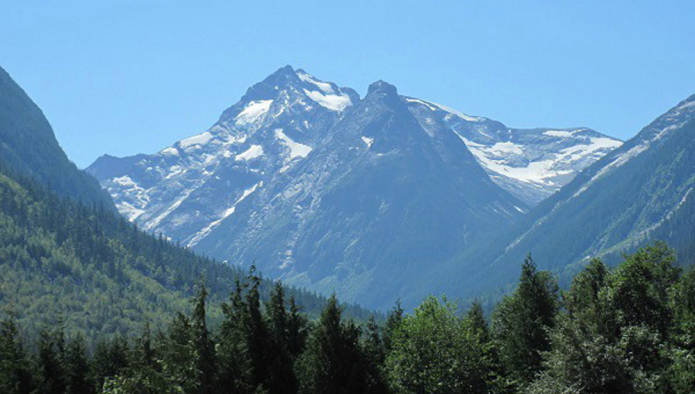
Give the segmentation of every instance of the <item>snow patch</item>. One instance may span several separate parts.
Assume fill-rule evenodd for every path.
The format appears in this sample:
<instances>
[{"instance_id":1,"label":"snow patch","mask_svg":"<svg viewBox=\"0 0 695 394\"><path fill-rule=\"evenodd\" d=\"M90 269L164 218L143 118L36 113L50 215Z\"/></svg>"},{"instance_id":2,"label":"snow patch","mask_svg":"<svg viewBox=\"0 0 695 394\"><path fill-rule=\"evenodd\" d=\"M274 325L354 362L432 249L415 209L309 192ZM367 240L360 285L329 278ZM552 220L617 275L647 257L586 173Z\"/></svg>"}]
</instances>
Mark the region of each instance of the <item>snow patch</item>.
<instances>
[{"instance_id":1,"label":"snow patch","mask_svg":"<svg viewBox=\"0 0 695 394\"><path fill-rule=\"evenodd\" d=\"M256 144L250 146L247 150L235 156L235 161L248 161L259 157L263 155L264 153L263 149L261 145L254 145Z\"/></svg>"},{"instance_id":2,"label":"snow patch","mask_svg":"<svg viewBox=\"0 0 695 394\"><path fill-rule=\"evenodd\" d=\"M116 204L116 207L119 212L126 217L128 221L132 222L145 212L145 210L137 208L125 201L123 201Z\"/></svg>"},{"instance_id":3,"label":"snow patch","mask_svg":"<svg viewBox=\"0 0 695 394\"><path fill-rule=\"evenodd\" d=\"M685 103L677 107L676 110L681 111L690 107L695 107L695 100L693 100Z\"/></svg>"},{"instance_id":4,"label":"snow patch","mask_svg":"<svg viewBox=\"0 0 695 394\"><path fill-rule=\"evenodd\" d=\"M180 198L179 198L153 220L147 223L144 227L145 230L151 230L154 228L165 218L181 205L183 201L185 201L190 195L197 187L192 188L188 189L183 192Z\"/></svg>"},{"instance_id":5,"label":"snow patch","mask_svg":"<svg viewBox=\"0 0 695 394\"><path fill-rule=\"evenodd\" d=\"M525 167L518 167L507 164L506 158L511 154L523 154L522 146L509 142L505 142L497 143L491 147L486 146L467 139L453 129L451 130L460 138L480 163L488 170L498 174L524 182L551 186L555 185L552 178L562 175L571 174L572 170L562 170L554 169L556 161L552 159L533 161L529 162Z\"/></svg>"},{"instance_id":6,"label":"snow patch","mask_svg":"<svg viewBox=\"0 0 695 394\"><path fill-rule=\"evenodd\" d=\"M126 187L131 187L133 186L138 187L137 183L132 180L128 175L122 175L124 176L112 178L112 181L117 184Z\"/></svg>"},{"instance_id":7,"label":"snow patch","mask_svg":"<svg viewBox=\"0 0 695 394\"><path fill-rule=\"evenodd\" d=\"M201 145L205 144L210 141L213 137L211 133L206 131L200 134L187 138L183 139L179 142L179 146L184 149L194 145Z\"/></svg>"},{"instance_id":8,"label":"snow patch","mask_svg":"<svg viewBox=\"0 0 695 394\"><path fill-rule=\"evenodd\" d=\"M470 116L459 111L443 105L435 103L430 103L438 107L443 110L459 117L467 121L472 122L479 122L485 118Z\"/></svg>"},{"instance_id":9,"label":"snow patch","mask_svg":"<svg viewBox=\"0 0 695 394\"><path fill-rule=\"evenodd\" d=\"M298 72L297 75L299 79L303 81L311 84L316 86L322 91L327 94L333 94L334 91L330 83L324 82L318 80L312 76L306 73Z\"/></svg>"},{"instance_id":10,"label":"snow patch","mask_svg":"<svg viewBox=\"0 0 695 394\"><path fill-rule=\"evenodd\" d=\"M178 150L174 147L168 147L158 152L161 154L165 156L178 156L179 154Z\"/></svg>"},{"instance_id":11,"label":"snow patch","mask_svg":"<svg viewBox=\"0 0 695 394\"><path fill-rule=\"evenodd\" d=\"M437 107L432 105L429 103L425 101L418 99L405 97L407 98L404 99L408 102L415 103L425 106L432 111L436 111L437 109Z\"/></svg>"},{"instance_id":12,"label":"snow patch","mask_svg":"<svg viewBox=\"0 0 695 394\"><path fill-rule=\"evenodd\" d=\"M249 102L245 107L235 118L235 124L240 125L247 125L255 122L261 117L268 112L273 100L260 100Z\"/></svg>"},{"instance_id":13,"label":"snow patch","mask_svg":"<svg viewBox=\"0 0 695 394\"><path fill-rule=\"evenodd\" d=\"M574 135L574 131L556 130L548 130L541 133L544 135L553 137L566 138L572 137Z\"/></svg>"},{"instance_id":14,"label":"snow patch","mask_svg":"<svg viewBox=\"0 0 695 394\"><path fill-rule=\"evenodd\" d=\"M496 154L502 156L513 154L522 155L524 152L522 146L509 141L504 142L500 142L496 143L492 146L489 149L491 153Z\"/></svg>"},{"instance_id":15,"label":"snow patch","mask_svg":"<svg viewBox=\"0 0 695 394\"><path fill-rule=\"evenodd\" d=\"M191 247L196 245L203 239L209 235L211 231L215 229L223 220L230 216L234 213L237 206L240 203L245 199L251 194L256 191L256 189L263 186L263 181L260 181L249 188L244 190L241 195L230 207L225 210L219 218L214 221L210 223L202 229L188 242L187 247Z\"/></svg>"},{"instance_id":16,"label":"snow patch","mask_svg":"<svg viewBox=\"0 0 695 394\"><path fill-rule=\"evenodd\" d=\"M281 128L277 128L279 129L275 129L275 137L284 145L289 149L289 159L291 160L298 157L304 158L312 151L311 147L294 141L285 134Z\"/></svg>"},{"instance_id":17,"label":"snow patch","mask_svg":"<svg viewBox=\"0 0 695 394\"><path fill-rule=\"evenodd\" d=\"M310 91L306 89L303 89L305 94L314 101L320 105L330 110L337 111L343 111L347 107L352 105L352 103L349 96L341 94L342 95L330 94L325 94L319 91Z\"/></svg>"}]
</instances>

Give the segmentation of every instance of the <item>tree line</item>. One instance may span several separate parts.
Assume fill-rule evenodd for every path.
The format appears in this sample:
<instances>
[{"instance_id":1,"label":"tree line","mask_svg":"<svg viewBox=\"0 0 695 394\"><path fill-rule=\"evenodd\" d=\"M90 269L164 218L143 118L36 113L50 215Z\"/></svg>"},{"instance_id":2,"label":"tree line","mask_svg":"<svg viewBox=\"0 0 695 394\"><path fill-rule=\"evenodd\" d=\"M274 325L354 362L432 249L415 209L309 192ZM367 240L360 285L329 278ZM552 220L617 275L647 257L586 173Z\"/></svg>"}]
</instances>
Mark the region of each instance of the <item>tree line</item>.
<instances>
[{"instance_id":1,"label":"tree line","mask_svg":"<svg viewBox=\"0 0 695 394\"><path fill-rule=\"evenodd\" d=\"M695 270L683 272L675 263L673 252L660 243L636 251L612 271L597 258L578 274L567 291L560 291L552 274L538 270L530 257L524 261L516 290L499 302L487 320L479 303L474 303L465 313L445 298L429 297L409 315L397 305L381 324L373 318L359 324L345 317L334 296L330 298L318 318L310 321L280 284L275 285L268 300L262 302L259 291L261 280L253 268L244 279L237 281L227 301L222 306L223 319L217 328L211 329L206 315L208 291L203 281L197 288L189 314L178 313L165 329L152 333L147 323L138 338L117 337L99 342L90 352L80 334L67 338L60 327L42 330L35 343L27 344L11 315L3 321L0 336L0 393L478 393L576 393L634 392L689 393L695 385Z\"/></svg>"},{"instance_id":2,"label":"tree line","mask_svg":"<svg viewBox=\"0 0 695 394\"><path fill-rule=\"evenodd\" d=\"M173 244L160 235L156 236L139 230L136 226L109 209L97 206L87 206L71 199L57 196L32 179L21 175L4 166L0 157L0 305L10 306L18 312L17 321L29 335L36 336L43 324L55 324L63 319L68 336L81 332L91 349L94 337L130 335L141 330L143 321L149 321L153 329L164 328L177 311L187 312L190 305L187 301L194 293L197 279L205 275L210 304L208 318L217 325L222 317L220 306L238 278L243 278L246 273L238 266L220 263ZM327 301L325 297L301 289L288 287L286 291L312 316L317 316ZM346 313L353 317L367 319L369 312L355 305L346 305ZM260 290L262 298L267 300L273 285L270 280L261 279Z\"/></svg>"}]
</instances>

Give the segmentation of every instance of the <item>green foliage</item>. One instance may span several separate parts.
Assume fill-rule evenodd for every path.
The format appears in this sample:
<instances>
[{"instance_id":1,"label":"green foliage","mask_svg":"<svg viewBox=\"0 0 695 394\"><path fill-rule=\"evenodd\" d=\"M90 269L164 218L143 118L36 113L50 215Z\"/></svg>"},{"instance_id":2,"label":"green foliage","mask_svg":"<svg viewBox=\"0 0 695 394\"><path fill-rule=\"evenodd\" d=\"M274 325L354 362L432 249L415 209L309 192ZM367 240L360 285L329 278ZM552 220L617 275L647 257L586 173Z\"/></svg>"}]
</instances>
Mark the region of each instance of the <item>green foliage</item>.
<instances>
[{"instance_id":1,"label":"green foliage","mask_svg":"<svg viewBox=\"0 0 695 394\"><path fill-rule=\"evenodd\" d=\"M372 318L361 327L343 315L367 316L356 307L347 315L334 297L327 300L261 279L253 267L245 277L234 268L203 258L142 232L111 213L52 196L30 181L0 173L0 300L16 313L6 313L0 328L0 391L10 393L297 393L367 393L572 392L691 392L695 379L695 271L680 272L672 252L660 242L624 257L624 262L612 271L596 259L577 275L560 302L556 281L546 272L538 271L530 257L522 264L518 288L496 307L489 327L478 302L461 316L455 304L429 297L409 316L397 305L382 325ZM311 321L298 305L309 313L323 307L319 320Z\"/></svg>"},{"instance_id":2,"label":"green foliage","mask_svg":"<svg viewBox=\"0 0 695 394\"><path fill-rule=\"evenodd\" d=\"M178 311L187 311L191 305L185 300L195 294L196 278L205 277L209 304L208 316L212 325L218 325L222 318L221 304L243 273L237 268L195 255L188 250L174 246L163 238L147 234L108 210L90 208L68 199L58 198L30 180L17 175L0 165L0 302L16 311L18 323L26 330L29 337L36 337L42 326L55 324L63 319L68 335L82 334L88 348L93 348L95 339L120 335L135 336L141 329L144 321L149 321L153 329L163 329ZM317 316L327 299L290 287L285 292L312 315ZM271 281L260 279L258 287L259 297L266 299L273 286ZM369 314L357 306L347 306L350 315L366 319Z\"/></svg>"},{"instance_id":3,"label":"green foliage","mask_svg":"<svg viewBox=\"0 0 695 394\"><path fill-rule=\"evenodd\" d=\"M12 314L0 326L0 388L7 393L248 393L470 393L509 392L554 393L655 392L690 393L695 381L695 271L682 272L674 264L674 256L665 245L658 243L625 257L623 264L611 271L599 260L594 260L578 274L559 302L555 281L545 272L539 272L530 258L523 263L517 290L498 305L489 327L480 304L476 302L462 315L454 304L430 296L411 314L405 314L397 304L382 326L370 318L362 328L345 318L334 296L329 299L318 320L310 323L291 298L286 302L284 287L275 285L267 302L261 302L259 287L263 284L253 267L243 281L238 279L227 303L222 304L222 321L218 329L208 329L208 291L201 281L191 299L193 306L188 313L176 313L165 330L152 335L146 323L139 337L129 339L120 335L99 339L90 355L81 335L66 336L64 324L42 331L32 348L34 357L26 356L21 333Z\"/></svg>"},{"instance_id":4,"label":"green foliage","mask_svg":"<svg viewBox=\"0 0 695 394\"><path fill-rule=\"evenodd\" d=\"M523 264L518 288L512 295L505 297L495 310L492 321L492 333L498 348L500 359L506 373L505 384L511 387L519 388L526 382L531 381L537 372L541 369L542 353L550 349L550 341L548 330L554 326L556 314L559 308L558 291L557 283L547 272L537 271L533 261L529 255Z\"/></svg>"},{"instance_id":5,"label":"green foliage","mask_svg":"<svg viewBox=\"0 0 695 394\"><path fill-rule=\"evenodd\" d=\"M365 364L365 357L359 344L360 330L353 322L342 322L342 311L337 302L336 297L332 296L323 312L308 341L306 350L299 359L298 369L301 380L300 393L344 393L367 392L369 378Z\"/></svg>"},{"instance_id":6,"label":"green foliage","mask_svg":"<svg viewBox=\"0 0 695 394\"><path fill-rule=\"evenodd\" d=\"M533 383L531 391L544 392L562 389L569 392L690 392L693 374L692 365L689 365L687 341L681 343L681 324L688 321L688 275L679 278L679 269L674 266L674 255L664 244L657 243L628 256L616 270L608 272L601 261L595 260L582 272L576 276L565 298L567 307L557 318L558 323L551 335L552 349L545 354L545 369L537 381Z\"/></svg>"},{"instance_id":7,"label":"green foliage","mask_svg":"<svg viewBox=\"0 0 695 394\"><path fill-rule=\"evenodd\" d=\"M17 326L13 318L9 318L0 323L0 392L9 394L28 393L33 389L34 381L31 373L30 364L25 352L19 333Z\"/></svg>"},{"instance_id":8,"label":"green foliage","mask_svg":"<svg viewBox=\"0 0 695 394\"><path fill-rule=\"evenodd\" d=\"M78 169L67 157L60 147L51 127L41 111L4 70L0 67L0 163L45 185L55 193L89 205L101 206L108 210L115 212L115 208L108 194L101 189L97 181L85 172Z\"/></svg>"},{"instance_id":9,"label":"green foliage","mask_svg":"<svg viewBox=\"0 0 695 394\"><path fill-rule=\"evenodd\" d=\"M482 328L477 317L479 310L474 310L465 318L457 317L455 306L445 300L441 301L431 296L422 303L415 311L413 315L405 317L395 333L391 350L386 358L386 368L391 386L395 392L412 393L487 393L492 387L491 371L494 370L494 360L488 347L487 328ZM483 319L482 324L487 326Z\"/></svg>"}]
</instances>

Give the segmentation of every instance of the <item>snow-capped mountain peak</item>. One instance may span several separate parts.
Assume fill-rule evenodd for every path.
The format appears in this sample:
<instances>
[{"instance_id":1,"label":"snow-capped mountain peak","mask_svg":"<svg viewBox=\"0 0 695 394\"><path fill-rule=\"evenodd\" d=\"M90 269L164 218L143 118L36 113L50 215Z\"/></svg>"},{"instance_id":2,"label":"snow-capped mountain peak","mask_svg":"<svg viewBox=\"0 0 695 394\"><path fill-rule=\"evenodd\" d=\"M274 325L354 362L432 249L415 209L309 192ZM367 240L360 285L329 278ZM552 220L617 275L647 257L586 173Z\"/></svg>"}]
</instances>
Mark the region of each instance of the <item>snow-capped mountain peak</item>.
<instances>
[{"instance_id":1,"label":"snow-capped mountain peak","mask_svg":"<svg viewBox=\"0 0 695 394\"><path fill-rule=\"evenodd\" d=\"M285 66L249 88L239 101L225 110L214 125L153 154L122 158L102 157L89 167L125 216L145 230L158 232L219 259L245 263L257 258L266 273L301 285L329 291L343 285L355 292L346 299L359 300L376 293L366 288L379 282L359 279L384 270L405 275L397 266L403 261L414 267L448 256L487 230L520 217L530 206L604 152L595 148L607 137L587 129L558 129L516 130L490 119L470 115L424 100L400 96L395 86L383 81L373 82L362 100L355 91L320 79L303 70ZM405 245L414 243L425 245L414 254Z\"/></svg>"},{"instance_id":2,"label":"snow-capped mountain peak","mask_svg":"<svg viewBox=\"0 0 695 394\"><path fill-rule=\"evenodd\" d=\"M179 141L155 154L121 159L126 164L123 172L107 180L102 179L102 184L116 200L117 207L129 220L138 222L143 228L162 232L193 245L211 231L210 222L229 216L229 206L236 204L245 191L265 180L273 174L284 172L308 156L318 141L348 107L359 101L359 96L352 89L338 87L335 83L323 81L302 70L295 70L290 66L285 66L251 87L239 101L224 111L217 122L207 130ZM226 185L224 210L213 203L201 205L200 201L214 198L208 195L208 189L221 182ZM106 157L99 159L89 168L98 176L117 159Z\"/></svg>"}]
</instances>

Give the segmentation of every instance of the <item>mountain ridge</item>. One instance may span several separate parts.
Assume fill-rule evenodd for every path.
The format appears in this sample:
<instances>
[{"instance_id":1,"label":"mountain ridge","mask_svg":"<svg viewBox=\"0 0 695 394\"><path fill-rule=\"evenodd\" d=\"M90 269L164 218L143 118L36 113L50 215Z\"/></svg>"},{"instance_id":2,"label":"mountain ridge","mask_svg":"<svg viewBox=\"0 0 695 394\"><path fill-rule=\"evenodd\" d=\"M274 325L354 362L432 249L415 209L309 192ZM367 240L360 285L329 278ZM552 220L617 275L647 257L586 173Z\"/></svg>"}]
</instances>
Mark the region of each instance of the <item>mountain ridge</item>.
<instances>
[{"instance_id":1,"label":"mountain ridge","mask_svg":"<svg viewBox=\"0 0 695 394\"><path fill-rule=\"evenodd\" d=\"M399 95L395 86L379 80L370 85L364 98L347 89L286 66L251 87L239 102L225 110L216 123L205 132L179 141L153 155L139 155L121 159L101 158L88 168L111 194L123 214L146 230L162 233L189 246L236 264L262 260L261 270L279 278L326 293L337 291L348 296L348 300L386 308L417 278L417 268L427 266L482 237L493 228L512 222L533 205L491 175L491 170L472 151L465 137L486 130L513 133L503 124L480 117L472 117L446 107ZM555 143L559 149L568 147L555 136L543 136L540 130L534 138ZM402 276L403 284L379 284L385 277ZM517 164L524 167L534 159L527 154ZM408 261L408 269L395 263L397 259ZM401 242L407 241L421 245L421 250ZM508 143L500 137L489 144ZM385 258L383 265L374 262Z\"/></svg>"},{"instance_id":2,"label":"mountain ridge","mask_svg":"<svg viewBox=\"0 0 695 394\"><path fill-rule=\"evenodd\" d=\"M695 161L691 152L695 149L695 94L679 103L651 122L621 147L611 152L581 172L574 180L536 207L510 230L501 232L490 244L499 244L497 248L486 245L476 252L460 258L486 261L485 266L476 273L467 292L469 296L494 282L502 287L514 279L507 273L530 252L541 268L553 270L565 281L589 262L587 255L599 257L610 263L618 261L623 253L629 253L655 240L665 241L673 246L683 264L695 262L695 251L691 241L695 238L695 205L693 201L695 185ZM457 270L453 261L450 274Z\"/></svg>"},{"instance_id":3,"label":"mountain ridge","mask_svg":"<svg viewBox=\"0 0 695 394\"><path fill-rule=\"evenodd\" d=\"M0 161L17 172L30 177L46 185L59 195L68 197L87 204L94 204L115 211L114 205L109 195L102 190L98 182L84 171L78 169L68 158L60 146L48 121L41 110L26 93L11 77L4 69L0 66Z\"/></svg>"}]
</instances>

